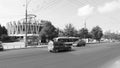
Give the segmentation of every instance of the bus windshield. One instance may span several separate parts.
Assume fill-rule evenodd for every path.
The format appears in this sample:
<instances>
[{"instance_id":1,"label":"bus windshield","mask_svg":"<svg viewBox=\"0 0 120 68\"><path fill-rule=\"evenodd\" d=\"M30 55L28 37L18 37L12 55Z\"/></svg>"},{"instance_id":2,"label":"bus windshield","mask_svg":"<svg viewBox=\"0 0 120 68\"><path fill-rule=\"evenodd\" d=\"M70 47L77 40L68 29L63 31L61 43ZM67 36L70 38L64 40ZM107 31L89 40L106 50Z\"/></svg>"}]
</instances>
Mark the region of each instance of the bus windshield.
<instances>
[{"instance_id":1,"label":"bus windshield","mask_svg":"<svg viewBox=\"0 0 120 68\"><path fill-rule=\"evenodd\" d=\"M60 37L56 38L56 41L65 42L74 42L79 40L79 38L75 37Z\"/></svg>"}]
</instances>

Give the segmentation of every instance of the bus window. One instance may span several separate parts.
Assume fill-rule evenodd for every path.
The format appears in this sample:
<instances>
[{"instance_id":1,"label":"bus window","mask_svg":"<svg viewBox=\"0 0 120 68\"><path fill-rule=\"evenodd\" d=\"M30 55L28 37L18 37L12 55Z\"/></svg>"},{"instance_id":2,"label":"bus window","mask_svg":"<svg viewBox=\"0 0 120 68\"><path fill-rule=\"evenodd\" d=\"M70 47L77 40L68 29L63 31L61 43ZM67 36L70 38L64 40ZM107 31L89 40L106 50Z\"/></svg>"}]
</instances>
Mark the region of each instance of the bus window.
<instances>
[{"instance_id":1,"label":"bus window","mask_svg":"<svg viewBox=\"0 0 120 68\"><path fill-rule=\"evenodd\" d=\"M65 42L74 42L80 39L78 38L71 38L67 37L59 38L60 37L56 38L58 40L56 41Z\"/></svg>"}]
</instances>

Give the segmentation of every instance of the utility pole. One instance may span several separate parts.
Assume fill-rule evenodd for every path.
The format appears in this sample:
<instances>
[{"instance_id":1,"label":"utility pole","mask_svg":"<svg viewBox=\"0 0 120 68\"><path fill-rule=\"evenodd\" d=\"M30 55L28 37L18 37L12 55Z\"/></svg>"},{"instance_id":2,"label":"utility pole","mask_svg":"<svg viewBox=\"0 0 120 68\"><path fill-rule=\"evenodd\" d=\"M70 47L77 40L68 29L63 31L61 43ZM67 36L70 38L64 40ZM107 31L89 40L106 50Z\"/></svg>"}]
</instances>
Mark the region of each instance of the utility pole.
<instances>
[{"instance_id":1,"label":"utility pole","mask_svg":"<svg viewBox=\"0 0 120 68\"><path fill-rule=\"evenodd\" d=\"M86 30L86 18L84 21L84 27Z\"/></svg>"},{"instance_id":2,"label":"utility pole","mask_svg":"<svg viewBox=\"0 0 120 68\"><path fill-rule=\"evenodd\" d=\"M84 30L86 30L86 17L84 20ZM84 39L86 39L86 35L84 33Z\"/></svg>"},{"instance_id":3,"label":"utility pole","mask_svg":"<svg viewBox=\"0 0 120 68\"><path fill-rule=\"evenodd\" d=\"M27 0L26 0L25 9L25 22L26 20L25 27L25 47L27 47L27 15L28 15L27 11L28 5Z\"/></svg>"}]
</instances>

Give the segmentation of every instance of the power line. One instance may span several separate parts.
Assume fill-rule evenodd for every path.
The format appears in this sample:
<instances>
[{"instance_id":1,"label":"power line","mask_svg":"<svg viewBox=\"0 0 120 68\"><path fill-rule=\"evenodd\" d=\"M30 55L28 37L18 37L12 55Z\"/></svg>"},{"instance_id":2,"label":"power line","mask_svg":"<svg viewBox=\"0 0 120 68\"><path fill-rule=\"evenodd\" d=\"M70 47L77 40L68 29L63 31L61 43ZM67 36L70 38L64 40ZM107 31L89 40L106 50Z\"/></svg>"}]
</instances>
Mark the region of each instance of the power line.
<instances>
[{"instance_id":1,"label":"power line","mask_svg":"<svg viewBox=\"0 0 120 68\"><path fill-rule=\"evenodd\" d=\"M92 3L96 5L98 1L94 0L66 0L68 1L72 4L78 6L82 6L86 4L91 4Z\"/></svg>"},{"instance_id":2,"label":"power line","mask_svg":"<svg viewBox=\"0 0 120 68\"><path fill-rule=\"evenodd\" d=\"M33 10L37 12L40 10L45 10L49 8L51 8L56 5L62 2L64 0L54 0L50 1L45 1L40 5L42 6L38 5L36 10ZM38 8L39 8L39 9L38 10Z\"/></svg>"},{"instance_id":3,"label":"power line","mask_svg":"<svg viewBox=\"0 0 120 68\"><path fill-rule=\"evenodd\" d=\"M55 6L62 2L63 1L65 0L51 0L47 1L49 0L44 0L42 3L36 6L35 11L33 8L32 12L36 13L41 11L39 10L43 11L41 10L45 10L49 8L50 10L50 8L54 8L54 6ZM69 2L74 5L79 6L81 6L87 4L92 1L92 2L97 3L97 1L95 0L89 0L91 1L87 0L66 0ZM32 0L28 1L30 2Z\"/></svg>"},{"instance_id":4,"label":"power line","mask_svg":"<svg viewBox=\"0 0 120 68\"><path fill-rule=\"evenodd\" d=\"M66 0L72 4L77 5L75 6L80 6L85 4L89 2L85 0L81 1L83 0Z\"/></svg>"}]
</instances>

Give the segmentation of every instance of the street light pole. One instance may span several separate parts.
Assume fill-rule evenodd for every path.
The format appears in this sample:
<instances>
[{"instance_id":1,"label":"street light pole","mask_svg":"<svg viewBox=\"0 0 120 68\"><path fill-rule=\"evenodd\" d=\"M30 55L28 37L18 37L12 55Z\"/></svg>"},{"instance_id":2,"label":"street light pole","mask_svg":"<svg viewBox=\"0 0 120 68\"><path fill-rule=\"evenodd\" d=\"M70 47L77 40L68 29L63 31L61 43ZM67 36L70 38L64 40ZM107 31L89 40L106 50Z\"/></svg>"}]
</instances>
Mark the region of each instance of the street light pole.
<instances>
[{"instance_id":1,"label":"street light pole","mask_svg":"<svg viewBox=\"0 0 120 68\"><path fill-rule=\"evenodd\" d=\"M86 29L86 17L84 20L84 32ZM84 39L86 39L86 35L84 33Z\"/></svg>"},{"instance_id":2,"label":"street light pole","mask_svg":"<svg viewBox=\"0 0 120 68\"><path fill-rule=\"evenodd\" d=\"M25 27L25 47L27 47L27 11L28 5L27 0L26 0L25 11L25 22L26 20Z\"/></svg>"}]
</instances>

